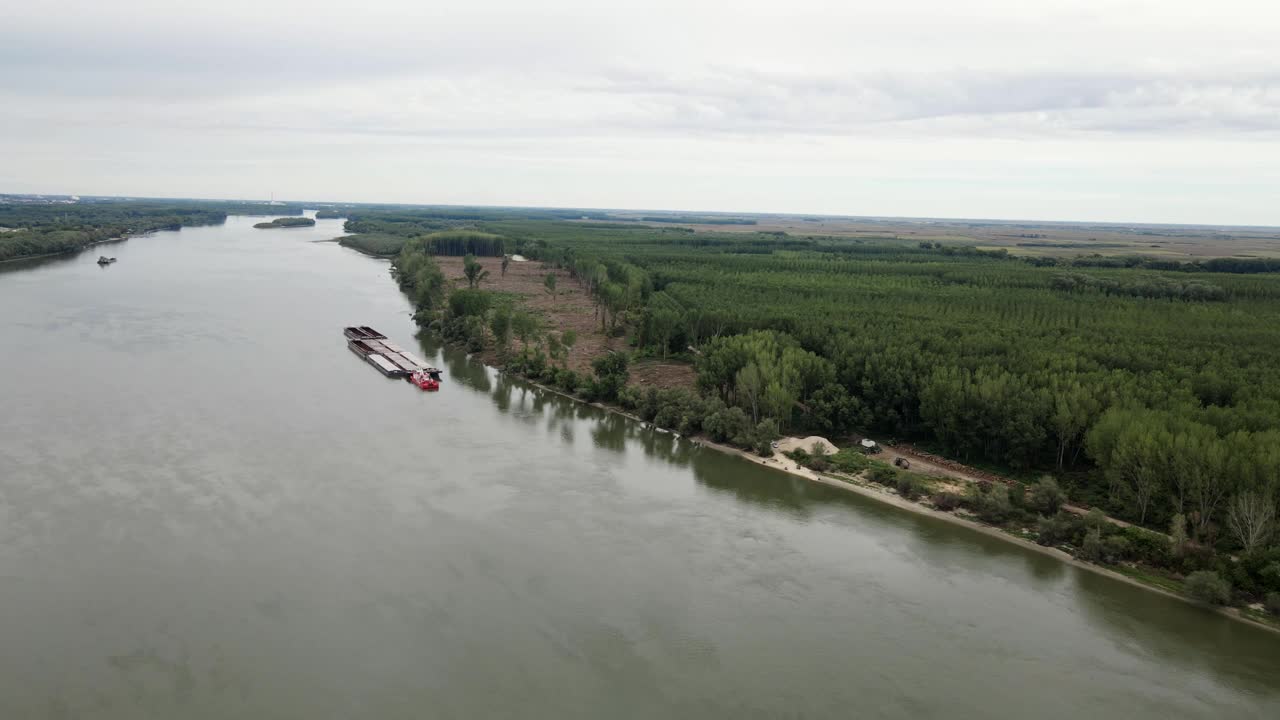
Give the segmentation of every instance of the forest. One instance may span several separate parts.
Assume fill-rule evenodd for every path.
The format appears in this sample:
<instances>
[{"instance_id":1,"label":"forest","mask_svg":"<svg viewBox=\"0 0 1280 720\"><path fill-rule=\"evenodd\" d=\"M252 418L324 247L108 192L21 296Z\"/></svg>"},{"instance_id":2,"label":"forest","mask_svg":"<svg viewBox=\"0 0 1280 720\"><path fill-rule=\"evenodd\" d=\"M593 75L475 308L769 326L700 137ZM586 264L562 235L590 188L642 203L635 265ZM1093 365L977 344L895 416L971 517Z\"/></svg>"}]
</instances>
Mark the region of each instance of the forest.
<instances>
[{"instance_id":1,"label":"forest","mask_svg":"<svg viewBox=\"0 0 1280 720\"><path fill-rule=\"evenodd\" d=\"M160 230L223 223L229 214L284 214L301 215L302 206L267 206L260 204L212 201L137 201L107 199L77 203L0 203L0 262L27 257L77 251L101 241Z\"/></svg>"},{"instance_id":2,"label":"forest","mask_svg":"<svg viewBox=\"0 0 1280 720\"><path fill-rule=\"evenodd\" d=\"M1074 501L1177 538L1200 553L1177 554L1182 570L1218 572L1251 598L1280 592L1280 361L1280 269L1267 262L1206 261L1153 267L1149 259L1025 259L972 247L869 239L805 237L547 221L477 222L475 229L505 238L505 249L567 270L596 305L600 332L627 338L633 357L683 357L697 368L697 391L650 399L671 427L763 449L776 434L870 435L906 442L1019 479L1052 475ZM425 313L419 317L474 347L505 340L512 318L491 322L499 305L474 299L451 306L443 279L430 267L431 243L423 239L405 245L397 262L400 276ZM601 389L594 377L567 380L578 394L638 406L622 383ZM526 348L511 358L516 368L559 379L549 332L546 358ZM1247 557L1251 570L1223 561L1223 557ZM1170 566L1167 551L1152 562Z\"/></svg>"}]
</instances>

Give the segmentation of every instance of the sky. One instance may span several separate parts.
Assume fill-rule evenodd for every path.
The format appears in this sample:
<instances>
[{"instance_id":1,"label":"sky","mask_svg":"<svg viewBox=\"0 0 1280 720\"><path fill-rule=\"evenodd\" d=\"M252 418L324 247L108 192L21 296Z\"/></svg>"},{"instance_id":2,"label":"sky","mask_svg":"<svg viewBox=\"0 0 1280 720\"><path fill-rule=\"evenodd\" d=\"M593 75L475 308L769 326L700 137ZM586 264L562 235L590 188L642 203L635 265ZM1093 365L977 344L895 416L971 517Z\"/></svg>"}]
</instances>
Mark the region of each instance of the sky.
<instances>
[{"instance_id":1,"label":"sky","mask_svg":"<svg viewBox=\"0 0 1280 720\"><path fill-rule=\"evenodd\" d=\"M945 0L523 1L364 0L358 3L283 0L28 2L0 2L0 192L347 201L813 213L863 215L1280 225L1280 3L1273 0Z\"/></svg>"}]
</instances>

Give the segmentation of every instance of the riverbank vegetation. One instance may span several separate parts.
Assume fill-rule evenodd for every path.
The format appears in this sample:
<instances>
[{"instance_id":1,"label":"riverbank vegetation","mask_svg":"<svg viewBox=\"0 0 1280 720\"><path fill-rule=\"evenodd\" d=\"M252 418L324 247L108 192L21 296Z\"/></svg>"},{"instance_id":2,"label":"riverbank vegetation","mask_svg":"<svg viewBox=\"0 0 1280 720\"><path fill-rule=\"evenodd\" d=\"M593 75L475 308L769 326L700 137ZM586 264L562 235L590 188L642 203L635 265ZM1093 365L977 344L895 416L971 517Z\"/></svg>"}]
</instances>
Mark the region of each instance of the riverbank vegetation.
<instances>
[{"instance_id":1,"label":"riverbank vegetation","mask_svg":"<svg viewBox=\"0 0 1280 720\"><path fill-rule=\"evenodd\" d=\"M626 358L684 358L696 367L695 387L636 393L612 375L574 371L557 361L562 335L535 322L516 348L507 339L524 311L476 285L457 303L444 302L451 288L428 270L435 247L422 236L405 244L396 260L397 274L412 296L428 286L429 303L419 303L419 321L474 349L495 348L509 368L587 398L612 401L662 426L765 452L779 433L815 432L838 438L867 433L927 444L954 458L1006 468L1021 476L1050 474L1072 501L1134 525L1106 527L1054 513L1021 516L1028 490L1014 482L956 502L979 516L1024 523L1048 543L1069 546L1085 560L1141 565L1176 582L1197 572L1213 573L1230 587L1230 603L1267 603L1280 589L1277 507L1280 497L1280 338L1280 275L1264 261L1166 265L1101 258L1018 259L1003 251L924 243L555 222L506 221L476 223L474 230L502 237L502 251L521 254L565 275L594 306L594 333L623 342Z\"/></svg>"},{"instance_id":2,"label":"riverbank vegetation","mask_svg":"<svg viewBox=\"0 0 1280 720\"><path fill-rule=\"evenodd\" d=\"M161 230L175 230L185 227L223 223L229 214L262 214L267 206L239 203L208 201L134 201L101 199L74 203L61 202L0 204L0 261L43 255L78 251L98 242ZM272 206L272 212L301 212L301 208Z\"/></svg>"},{"instance_id":3,"label":"riverbank vegetation","mask_svg":"<svg viewBox=\"0 0 1280 720\"><path fill-rule=\"evenodd\" d=\"M253 227L259 229L286 228L303 227L310 227L316 224L315 219L304 217L281 217L268 222L256 223Z\"/></svg>"}]
</instances>

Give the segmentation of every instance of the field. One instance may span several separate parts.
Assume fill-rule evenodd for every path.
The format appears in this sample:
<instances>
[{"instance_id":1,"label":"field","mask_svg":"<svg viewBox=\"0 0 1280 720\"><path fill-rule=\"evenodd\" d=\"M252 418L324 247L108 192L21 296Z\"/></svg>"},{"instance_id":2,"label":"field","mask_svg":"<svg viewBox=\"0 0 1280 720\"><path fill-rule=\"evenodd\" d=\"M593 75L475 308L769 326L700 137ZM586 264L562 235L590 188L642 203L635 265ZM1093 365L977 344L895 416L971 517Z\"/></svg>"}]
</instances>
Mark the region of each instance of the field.
<instances>
[{"instance_id":1,"label":"field","mask_svg":"<svg viewBox=\"0 0 1280 720\"><path fill-rule=\"evenodd\" d=\"M1280 227L1183 226L1135 223L1099 223L893 218L845 218L824 216L764 215L730 216L749 220L751 224L699 223L696 217L671 216L693 222L679 223L702 232L783 232L793 236L817 236L867 239L882 242L931 242L988 249L1003 249L1020 256L1138 255L1183 260L1225 257L1247 258L1256 257L1280 258ZM663 225L641 220L654 214L614 211L610 217L659 227Z\"/></svg>"}]
</instances>

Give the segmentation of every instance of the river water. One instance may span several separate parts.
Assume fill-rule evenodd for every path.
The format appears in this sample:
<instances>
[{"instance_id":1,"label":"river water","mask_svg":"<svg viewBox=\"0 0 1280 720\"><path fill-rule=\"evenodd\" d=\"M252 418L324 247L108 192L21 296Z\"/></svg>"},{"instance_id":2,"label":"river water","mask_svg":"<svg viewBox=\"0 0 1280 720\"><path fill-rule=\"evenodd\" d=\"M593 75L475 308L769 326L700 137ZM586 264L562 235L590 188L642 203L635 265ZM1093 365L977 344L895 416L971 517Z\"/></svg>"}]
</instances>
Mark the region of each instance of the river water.
<instances>
[{"instance_id":1,"label":"river water","mask_svg":"<svg viewBox=\"0 0 1280 720\"><path fill-rule=\"evenodd\" d=\"M387 264L324 241L341 233L341 221L321 221L311 229L254 230L254 218L231 218L226 225L158 234L59 258L0 267L0 718L1091 718L1280 718L1280 638L970 531L787 476L502 378L488 368L422 340L422 353L447 370L443 391L431 395L383 377L345 349L341 326L368 323L405 345L416 343L408 304L388 277ZM99 269L98 251L120 258Z\"/></svg>"}]
</instances>

